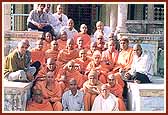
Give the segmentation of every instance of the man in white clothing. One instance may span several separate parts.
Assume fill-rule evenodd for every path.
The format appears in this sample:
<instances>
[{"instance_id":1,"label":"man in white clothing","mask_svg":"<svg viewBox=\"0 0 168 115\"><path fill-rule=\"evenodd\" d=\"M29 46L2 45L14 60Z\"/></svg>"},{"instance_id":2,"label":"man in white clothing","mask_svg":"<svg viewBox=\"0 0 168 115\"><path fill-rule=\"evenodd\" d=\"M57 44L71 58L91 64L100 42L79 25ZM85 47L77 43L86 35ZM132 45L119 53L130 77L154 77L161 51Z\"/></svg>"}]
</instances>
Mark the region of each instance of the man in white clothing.
<instances>
[{"instance_id":1,"label":"man in white clothing","mask_svg":"<svg viewBox=\"0 0 168 115\"><path fill-rule=\"evenodd\" d=\"M112 33L112 29L108 26L104 26L104 23L102 21L98 21L96 24L96 30L94 34L94 39L96 39L97 34L101 33L99 32L103 33L104 40L107 42L108 41L110 40L108 40L111 33Z\"/></svg>"},{"instance_id":2,"label":"man in white clothing","mask_svg":"<svg viewBox=\"0 0 168 115\"><path fill-rule=\"evenodd\" d=\"M56 21L55 25L56 25L54 28L56 33L58 34L60 30L61 27L62 29L62 27L67 25L68 18L67 15L66 16L63 12L63 8L62 5L58 4L60 5L57 5L57 11L58 12L54 13L54 16Z\"/></svg>"},{"instance_id":3,"label":"man in white clothing","mask_svg":"<svg viewBox=\"0 0 168 115\"><path fill-rule=\"evenodd\" d=\"M119 111L118 106L118 101L115 95L111 94L109 90L109 86L108 88L107 84L103 84L101 87L101 92L95 99L92 107L92 111L108 112L115 111Z\"/></svg>"},{"instance_id":4,"label":"man in white clothing","mask_svg":"<svg viewBox=\"0 0 168 115\"><path fill-rule=\"evenodd\" d=\"M68 19L67 24L67 26L63 26L60 31L66 31L67 35L67 39L74 39L74 35L78 33L78 32L74 27L74 23L73 19Z\"/></svg>"},{"instance_id":5,"label":"man in white clothing","mask_svg":"<svg viewBox=\"0 0 168 115\"><path fill-rule=\"evenodd\" d=\"M126 73L124 77L128 79L132 79L138 82L139 83L151 83L151 81L150 81L152 77L153 73L153 67L152 67L154 62L153 61L152 57L153 58L149 53L151 52L147 52L145 51L143 52L140 44L135 44L133 48L134 54L133 62L131 66L131 70L130 70Z\"/></svg>"}]
</instances>

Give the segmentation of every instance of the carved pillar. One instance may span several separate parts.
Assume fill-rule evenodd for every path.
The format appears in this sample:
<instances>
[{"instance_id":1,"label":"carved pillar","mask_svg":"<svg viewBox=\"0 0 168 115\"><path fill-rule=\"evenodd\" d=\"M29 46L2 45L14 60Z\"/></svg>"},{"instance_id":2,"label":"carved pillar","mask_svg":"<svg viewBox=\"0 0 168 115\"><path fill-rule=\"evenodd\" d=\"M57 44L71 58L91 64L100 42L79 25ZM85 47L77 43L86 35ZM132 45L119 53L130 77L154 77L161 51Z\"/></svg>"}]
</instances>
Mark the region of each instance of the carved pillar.
<instances>
[{"instance_id":1,"label":"carved pillar","mask_svg":"<svg viewBox=\"0 0 168 115\"><path fill-rule=\"evenodd\" d=\"M126 23L125 23L127 20L127 16L128 4L118 4L118 18L117 29L116 27L117 31L117 32L122 33L123 33L127 32Z\"/></svg>"},{"instance_id":2,"label":"carved pillar","mask_svg":"<svg viewBox=\"0 0 168 115\"><path fill-rule=\"evenodd\" d=\"M152 4L148 4L148 15L147 13L148 17L147 19L149 20L147 21L153 21L154 19L154 5Z\"/></svg>"},{"instance_id":3,"label":"carved pillar","mask_svg":"<svg viewBox=\"0 0 168 115\"><path fill-rule=\"evenodd\" d=\"M112 30L113 31L117 30L116 29L117 23L117 16L118 8L117 4L111 4L110 7L111 7L110 14L110 27Z\"/></svg>"},{"instance_id":4,"label":"carved pillar","mask_svg":"<svg viewBox=\"0 0 168 115\"><path fill-rule=\"evenodd\" d=\"M5 4L3 5L4 9L3 7L4 11L4 23L3 21L4 26L4 28L3 26L4 31L8 31L11 30L11 19L10 12L11 14L10 8L11 10L11 5L9 4Z\"/></svg>"}]
</instances>

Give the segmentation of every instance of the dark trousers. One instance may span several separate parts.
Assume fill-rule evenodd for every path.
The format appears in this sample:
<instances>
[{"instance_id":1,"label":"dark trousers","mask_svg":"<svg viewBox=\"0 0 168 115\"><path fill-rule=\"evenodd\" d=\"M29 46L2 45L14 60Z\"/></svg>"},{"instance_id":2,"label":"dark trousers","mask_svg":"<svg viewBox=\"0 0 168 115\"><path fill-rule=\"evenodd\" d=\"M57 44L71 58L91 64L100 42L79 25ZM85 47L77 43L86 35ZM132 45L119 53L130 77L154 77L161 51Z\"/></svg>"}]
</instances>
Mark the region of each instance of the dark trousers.
<instances>
[{"instance_id":1,"label":"dark trousers","mask_svg":"<svg viewBox=\"0 0 168 115\"><path fill-rule=\"evenodd\" d=\"M36 61L29 66L37 68L36 69L36 71L33 76L35 77L38 73L40 69L41 63L38 61Z\"/></svg>"},{"instance_id":2,"label":"dark trousers","mask_svg":"<svg viewBox=\"0 0 168 115\"><path fill-rule=\"evenodd\" d=\"M151 83L151 82L148 77L147 75L137 72L136 73L134 79L137 80L141 81L139 82L142 83Z\"/></svg>"},{"instance_id":3,"label":"dark trousers","mask_svg":"<svg viewBox=\"0 0 168 115\"><path fill-rule=\"evenodd\" d=\"M44 26L42 29L40 29L35 25L30 22L28 24L28 28L31 28L32 30L36 30L44 32L49 32L53 35L54 35L54 31L52 27L52 26L48 25Z\"/></svg>"}]
</instances>

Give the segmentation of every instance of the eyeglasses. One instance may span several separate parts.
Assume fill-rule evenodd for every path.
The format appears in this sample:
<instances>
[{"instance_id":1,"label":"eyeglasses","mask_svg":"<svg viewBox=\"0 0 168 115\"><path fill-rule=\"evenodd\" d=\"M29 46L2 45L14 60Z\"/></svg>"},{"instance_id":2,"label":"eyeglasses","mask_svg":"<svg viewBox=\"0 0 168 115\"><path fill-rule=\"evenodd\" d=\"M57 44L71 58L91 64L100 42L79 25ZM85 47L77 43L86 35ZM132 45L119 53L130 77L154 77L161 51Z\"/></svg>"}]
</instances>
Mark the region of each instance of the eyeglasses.
<instances>
[{"instance_id":1,"label":"eyeglasses","mask_svg":"<svg viewBox=\"0 0 168 115\"><path fill-rule=\"evenodd\" d=\"M110 81L114 81L116 79L107 79Z\"/></svg>"}]
</instances>

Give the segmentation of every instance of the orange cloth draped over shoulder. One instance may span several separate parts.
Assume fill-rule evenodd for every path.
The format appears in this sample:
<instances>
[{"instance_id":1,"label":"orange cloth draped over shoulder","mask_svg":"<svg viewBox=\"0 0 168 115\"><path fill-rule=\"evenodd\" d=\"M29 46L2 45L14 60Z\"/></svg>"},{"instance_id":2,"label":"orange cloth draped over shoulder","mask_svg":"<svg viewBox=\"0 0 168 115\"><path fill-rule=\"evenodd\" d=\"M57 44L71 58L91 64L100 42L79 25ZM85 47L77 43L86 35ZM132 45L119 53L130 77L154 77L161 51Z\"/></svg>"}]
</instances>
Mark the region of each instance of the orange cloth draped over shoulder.
<instances>
[{"instance_id":1,"label":"orange cloth draped over shoulder","mask_svg":"<svg viewBox=\"0 0 168 115\"><path fill-rule=\"evenodd\" d=\"M119 54L117 63L115 69L121 68L126 71L128 71L131 67L131 66L133 59L133 48L132 47L128 47L128 49L126 50L122 50Z\"/></svg>"},{"instance_id":2,"label":"orange cloth draped over shoulder","mask_svg":"<svg viewBox=\"0 0 168 115\"><path fill-rule=\"evenodd\" d=\"M86 72L88 72L92 70L97 70L99 72L99 76L98 77L99 81L101 81L103 83L107 83L107 75L109 71L108 69L103 67L103 63L101 61L100 63L97 67L94 63L94 61L91 61L88 65L86 69Z\"/></svg>"},{"instance_id":3,"label":"orange cloth draped over shoulder","mask_svg":"<svg viewBox=\"0 0 168 115\"><path fill-rule=\"evenodd\" d=\"M50 89L47 88L47 81L45 80L43 81L37 81L35 85L35 87L36 87L41 90L42 90L42 94L44 98L50 100L52 99L52 102L54 102L53 107L53 109L57 111L61 111L62 109L61 99L62 97L63 92L61 87L59 83L57 82L59 81L54 80L56 81L52 84L52 88Z\"/></svg>"},{"instance_id":4,"label":"orange cloth draped over shoulder","mask_svg":"<svg viewBox=\"0 0 168 115\"><path fill-rule=\"evenodd\" d=\"M83 47L89 49L91 42L91 38L88 34L84 34L80 32L74 35L74 43L76 44L77 43L77 39L78 37L82 37L83 39Z\"/></svg>"},{"instance_id":5,"label":"orange cloth draped over shoulder","mask_svg":"<svg viewBox=\"0 0 168 115\"><path fill-rule=\"evenodd\" d=\"M71 71L68 71L64 69L61 70L60 68L58 75L57 74L57 79L60 79L61 77L61 75L65 75L66 76L66 80L67 82L65 84L66 88L69 88L69 80L73 78L77 81L77 84L78 88L82 88L84 81L85 83L86 77L87 76L82 75L79 71L75 70Z\"/></svg>"},{"instance_id":6,"label":"orange cloth draped over shoulder","mask_svg":"<svg viewBox=\"0 0 168 115\"><path fill-rule=\"evenodd\" d=\"M90 81L88 79L83 85L82 91L85 93L84 97L84 101L85 111L90 111L92 107L94 101L96 97L99 93L98 93L93 90L99 90L99 92L102 85L103 84L99 81L97 81L96 85L92 85L88 82Z\"/></svg>"},{"instance_id":7,"label":"orange cloth draped over shoulder","mask_svg":"<svg viewBox=\"0 0 168 115\"><path fill-rule=\"evenodd\" d=\"M80 58L76 58L74 61L76 61L74 62L80 65L80 70L83 72L85 72L88 65L92 59L88 57L87 58L85 61Z\"/></svg>"},{"instance_id":8,"label":"orange cloth draped over shoulder","mask_svg":"<svg viewBox=\"0 0 168 115\"><path fill-rule=\"evenodd\" d=\"M107 50L105 51L103 51L102 54L102 60L107 61L111 62L110 63L108 67L107 68L111 70L112 70L117 62L119 53L117 50L115 50L111 53Z\"/></svg>"},{"instance_id":9,"label":"orange cloth draped over shoulder","mask_svg":"<svg viewBox=\"0 0 168 115\"><path fill-rule=\"evenodd\" d=\"M43 41L43 49L42 49L44 52L49 49L50 49L51 45L50 43L45 41L44 39Z\"/></svg>"},{"instance_id":10,"label":"orange cloth draped over shoulder","mask_svg":"<svg viewBox=\"0 0 168 115\"><path fill-rule=\"evenodd\" d=\"M79 55L79 53L77 49L72 49L74 50L69 51L66 49L62 49L64 50L60 50L60 51L57 58L58 61L63 63L64 64L65 64L69 61L73 59L76 59Z\"/></svg>"},{"instance_id":11,"label":"orange cloth draped over shoulder","mask_svg":"<svg viewBox=\"0 0 168 115\"><path fill-rule=\"evenodd\" d=\"M48 100L44 99L43 98L43 102L40 104L35 102L31 100L30 102L29 100L26 108L27 111L53 111L53 108L51 104Z\"/></svg>"},{"instance_id":12,"label":"orange cloth draped over shoulder","mask_svg":"<svg viewBox=\"0 0 168 115\"><path fill-rule=\"evenodd\" d=\"M53 59L57 60L57 55L58 57L59 50L55 50L57 51L50 49L48 49L45 53L45 60L47 60L49 58L55 58Z\"/></svg>"},{"instance_id":13,"label":"orange cloth draped over shoulder","mask_svg":"<svg viewBox=\"0 0 168 115\"><path fill-rule=\"evenodd\" d=\"M44 67L43 65L41 69L38 73L38 77L45 77L46 75L49 71L46 65ZM59 69L59 67L57 65L56 68L53 72L55 76L56 79Z\"/></svg>"},{"instance_id":14,"label":"orange cloth draped over shoulder","mask_svg":"<svg viewBox=\"0 0 168 115\"><path fill-rule=\"evenodd\" d=\"M32 62L39 61L40 61L40 62L42 65L45 64L45 52L41 50L35 49L37 48L33 48L30 50L31 54L31 58Z\"/></svg>"},{"instance_id":15,"label":"orange cloth draped over shoulder","mask_svg":"<svg viewBox=\"0 0 168 115\"><path fill-rule=\"evenodd\" d=\"M118 105L119 111L126 111L126 107L124 102L121 98L117 98L118 100Z\"/></svg>"},{"instance_id":16,"label":"orange cloth draped over shoulder","mask_svg":"<svg viewBox=\"0 0 168 115\"><path fill-rule=\"evenodd\" d=\"M123 99L122 93L123 95L123 89L121 85L116 83L114 87L111 87L111 86L107 84L109 87L110 93L114 94L115 96L121 99Z\"/></svg>"},{"instance_id":17,"label":"orange cloth draped over shoulder","mask_svg":"<svg viewBox=\"0 0 168 115\"><path fill-rule=\"evenodd\" d=\"M67 41L64 41L60 39L58 39L57 42L60 50L67 48L66 47L66 45Z\"/></svg>"}]
</instances>

